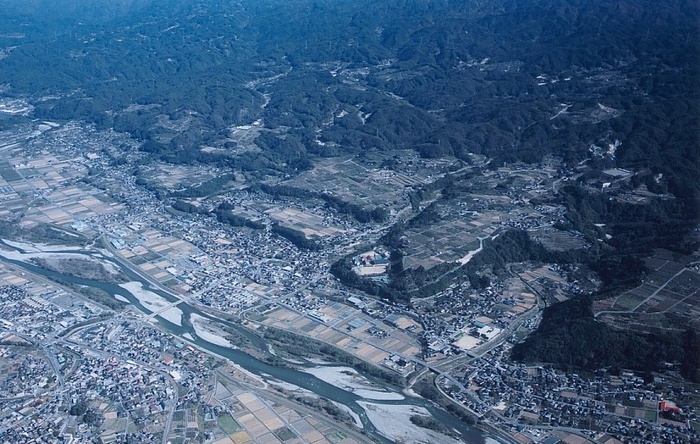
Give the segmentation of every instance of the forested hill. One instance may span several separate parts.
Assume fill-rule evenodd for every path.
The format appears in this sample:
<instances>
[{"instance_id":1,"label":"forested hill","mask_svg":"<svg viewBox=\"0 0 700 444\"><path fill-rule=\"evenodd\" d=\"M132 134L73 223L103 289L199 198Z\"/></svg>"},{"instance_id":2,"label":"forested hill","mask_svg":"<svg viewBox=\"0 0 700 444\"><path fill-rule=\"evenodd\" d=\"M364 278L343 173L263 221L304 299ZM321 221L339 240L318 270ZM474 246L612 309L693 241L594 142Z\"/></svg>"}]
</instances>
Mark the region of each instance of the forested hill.
<instances>
[{"instance_id":1,"label":"forested hill","mask_svg":"<svg viewBox=\"0 0 700 444\"><path fill-rule=\"evenodd\" d=\"M346 155L361 158L369 152L412 149L427 159L454 156L468 164L474 153L486 155L489 168L520 161L536 163L549 154L561 159L561 186L551 188L567 211L558 228L584 234L601 246L599 255L586 259L604 283L605 297L638 284L645 270L639 258L654 247L695 252L698 238L688 239L700 215L700 3L695 0L38 0L3 0L0 5L0 103L23 103L30 111L24 117L0 115L0 130L20 118L63 121L78 119L129 133L141 140L147 161L213 165L221 174L184 193L152 188L161 195L185 199L211 195L235 178L260 191L321 200L339 214L352 214L357 223L386 222L385 208L366 208L308 189L263 186L315 167L319 158ZM684 357L697 347L697 336L688 335L654 345L649 354L635 354L639 346L654 340L652 336L617 335L612 329L597 329L587 306L549 308L542 329L515 352L518 359L555 361L565 365L590 367L610 361L612 353L627 353L633 366L661 348ZM628 189L645 189L649 204L617 200L591 187L589 178L615 166L630 169ZM481 255L505 263L505 250L513 260L542 260L540 246L525 244L522 233L501 237ZM314 250L323 246L282 225L273 225L273 230L302 248ZM219 206L214 214L222 223L254 229L262 227ZM404 292L444 269L408 274L393 290ZM468 269L474 287L488 285L489 280ZM231 135L242 126L254 134L247 141ZM612 239L601 240L594 224L605 225ZM183 200L175 211L196 211ZM697 369L697 360L686 359L685 367Z\"/></svg>"},{"instance_id":2,"label":"forested hill","mask_svg":"<svg viewBox=\"0 0 700 444\"><path fill-rule=\"evenodd\" d=\"M671 190L690 196L698 190L697 150L700 82L698 4L692 1L506 0L481 1L413 0L356 1L316 0L137 0L76 2L65 0L7 0L0 9L1 36L0 84L9 85L4 94L33 99L35 117L57 119L81 118L152 140L151 151L171 161L236 162L196 153L200 144L224 145L227 128L261 119L268 128L277 130L277 143L266 144L279 152L263 152L263 164L280 165L303 158L400 147L414 148L427 158L481 152L501 162L539 160L544 154L556 154L573 163L589 156L589 146L621 142L615 156L619 167L654 168L668 177ZM164 125L164 119L174 122L188 121L186 125Z\"/></svg>"},{"instance_id":3,"label":"forested hill","mask_svg":"<svg viewBox=\"0 0 700 444\"><path fill-rule=\"evenodd\" d=\"M79 1L59 0L3 0L0 10L0 18L3 22L3 33L14 32L20 32L38 38L54 36L75 31L86 26L106 24L118 17L136 13L143 8L152 4L152 0L83 0Z\"/></svg>"}]
</instances>

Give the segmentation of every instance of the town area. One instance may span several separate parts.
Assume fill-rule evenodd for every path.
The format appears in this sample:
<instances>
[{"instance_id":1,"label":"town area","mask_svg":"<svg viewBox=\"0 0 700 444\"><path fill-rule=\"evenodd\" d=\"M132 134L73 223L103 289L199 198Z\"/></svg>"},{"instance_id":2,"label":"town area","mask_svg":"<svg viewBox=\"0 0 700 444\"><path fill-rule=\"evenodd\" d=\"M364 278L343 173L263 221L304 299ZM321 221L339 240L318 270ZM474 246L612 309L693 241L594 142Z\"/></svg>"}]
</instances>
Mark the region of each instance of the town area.
<instances>
[{"instance_id":1,"label":"town area","mask_svg":"<svg viewBox=\"0 0 700 444\"><path fill-rule=\"evenodd\" d=\"M391 253L377 241L391 227L438 199L429 193L412 209L408 188L428 185L450 174L466 174L486 163L476 155L471 165L422 159L406 151L386 159L325 159L315 169L273 184L308 188L327 182L326 190L368 206L383 206L389 215L385 222L362 223L318 201L268 193L251 186L240 172L146 161L136 142L125 135L72 122L30 122L0 134L0 369L0 440L4 442L214 443L352 443L386 439L400 443L419 435L427 442L458 442L458 431L414 425L435 414L410 399L441 400L469 417L493 442L544 443L700 443L700 387L683 381L674 362L663 375L640 375L624 370L586 374L510 362L510 348L537 328L545 305L592 293L601 283L593 271L567 265L527 262L508 264L505 274L481 276L484 286L462 281L410 303L383 300L342 284L328 269L348 254L358 277L386 283ZM458 205L435 204L441 220L427 226L409 225L403 233L404 267L429 269L454 263L467 264L508 227L526 230L551 251L591 248L579 232L556 230L565 208L540 202L581 171L566 171L553 159L543 165L481 169L469 199ZM700 274L697 258L672 256L660 250L651 265L658 274L653 284L621 296L618 305L596 307L603 319L631 311L674 313L697 320ZM274 365L297 366L360 399L358 411L338 401L326 401L305 388L244 368L229 351L243 349ZM344 361L298 353L279 339L281 331L331 348ZM361 388L338 381L355 370L326 371L348 362L361 362L393 382L386 387L363 374ZM627 171L612 168L586 185L607 193L631 176ZM383 401L406 401L405 429L392 428L382 412ZM298 248L276 229L279 225L303 234L320 246L316 249ZM251 226L235 226L210 215L222 207ZM194 192L222 177L228 178L216 193ZM252 343L269 337L269 343L255 352ZM646 199L643 189L628 199Z\"/></svg>"}]
</instances>

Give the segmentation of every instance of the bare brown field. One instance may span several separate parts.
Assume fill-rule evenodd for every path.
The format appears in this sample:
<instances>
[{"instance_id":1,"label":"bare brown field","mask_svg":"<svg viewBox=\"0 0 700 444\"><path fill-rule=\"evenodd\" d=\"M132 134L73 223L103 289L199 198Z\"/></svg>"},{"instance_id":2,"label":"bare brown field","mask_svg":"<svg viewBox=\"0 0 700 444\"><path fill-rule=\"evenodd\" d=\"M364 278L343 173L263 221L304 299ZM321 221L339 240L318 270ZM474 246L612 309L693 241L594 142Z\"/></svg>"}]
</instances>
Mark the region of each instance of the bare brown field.
<instances>
[{"instance_id":1,"label":"bare brown field","mask_svg":"<svg viewBox=\"0 0 700 444\"><path fill-rule=\"evenodd\" d=\"M326 318L326 323L311 319L285 308L279 307L268 313L266 318L262 322L267 325L296 332L334 345L341 349L362 359L378 364L392 353L415 357L420 351L420 345L415 334L400 328L393 327L354 308L335 302L330 302L327 306L319 310ZM379 337L368 332L373 326L375 330L381 330L387 333L384 337ZM353 321L362 324L359 328L351 329L348 324ZM405 326L410 326L412 322L407 322Z\"/></svg>"},{"instance_id":2,"label":"bare brown field","mask_svg":"<svg viewBox=\"0 0 700 444\"><path fill-rule=\"evenodd\" d=\"M310 211L299 208L289 208L273 207L265 212L274 220L283 225L302 231L308 237L322 237L338 235L344 233L343 229L331 225L321 216L311 213Z\"/></svg>"}]
</instances>

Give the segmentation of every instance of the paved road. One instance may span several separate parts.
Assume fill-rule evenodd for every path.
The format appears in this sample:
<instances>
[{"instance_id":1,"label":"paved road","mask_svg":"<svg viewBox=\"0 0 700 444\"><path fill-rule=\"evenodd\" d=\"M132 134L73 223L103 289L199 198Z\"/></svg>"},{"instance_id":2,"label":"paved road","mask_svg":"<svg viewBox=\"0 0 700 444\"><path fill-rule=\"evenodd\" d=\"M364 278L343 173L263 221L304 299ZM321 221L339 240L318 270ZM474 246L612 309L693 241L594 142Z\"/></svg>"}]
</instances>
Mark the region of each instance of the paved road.
<instances>
[{"instance_id":1,"label":"paved road","mask_svg":"<svg viewBox=\"0 0 700 444\"><path fill-rule=\"evenodd\" d=\"M634 307L630 309L626 310L609 310L601 311L595 314L595 319L602 314L618 314L633 313L643 305L653 298L676 278L686 271L686 268L683 268L671 277L646 298Z\"/></svg>"}]
</instances>

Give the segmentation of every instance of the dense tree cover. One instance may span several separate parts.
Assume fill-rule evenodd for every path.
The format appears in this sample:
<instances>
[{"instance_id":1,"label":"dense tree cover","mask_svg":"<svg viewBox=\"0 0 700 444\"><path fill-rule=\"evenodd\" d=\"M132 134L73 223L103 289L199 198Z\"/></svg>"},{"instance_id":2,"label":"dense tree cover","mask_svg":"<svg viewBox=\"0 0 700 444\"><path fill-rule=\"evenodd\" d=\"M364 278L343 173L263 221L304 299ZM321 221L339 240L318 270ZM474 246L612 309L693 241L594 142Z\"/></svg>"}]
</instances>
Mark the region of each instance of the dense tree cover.
<instances>
[{"instance_id":1,"label":"dense tree cover","mask_svg":"<svg viewBox=\"0 0 700 444\"><path fill-rule=\"evenodd\" d=\"M342 214L347 214L353 216L359 223L378 222L383 222L387 220L389 213L387 209L382 207L376 207L369 209L363 206L345 201L335 196L328 194L321 194L320 198L331 208Z\"/></svg>"},{"instance_id":2,"label":"dense tree cover","mask_svg":"<svg viewBox=\"0 0 700 444\"><path fill-rule=\"evenodd\" d=\"M212 215L220 222L233 227L245 227L253 229L263 229L266 227L263 223L249 219L245 217L237 215L232 212L233 206L225 202L222 203L210 212L205 208L191 204L179 199L172 204L173 209L182 213L189 214Z\"/></svg>"},{"instance_id":3,"label":"dense tree cover","mask_svg":"<svg viewBox=\"0 0 700 444\"><path fill-rule=\"evenodd\" d=\"M353 271L352 257L358 253L349 255L335 262L329 271L344 284L369 294L397 302L410 303L411 299L431 296L458 282L469 281L473 288L479 289L487 287L490 283L489 278L479 273L485 268L490 268L492 273L498 274L505 272L507 263L530 261L537 261L549 263L590 263L596 258L588 250L576 250L560 252L549 251L540 244L532 240L525 230L506 230L494 239L484 240L482 251L476 254L467 264L445 263L427 269L420 267L413 269L400 267L402 254L400 250L395 250L392 256L392 265L389 271L390 281L386 284L361 277ZM391 238L399 237L400 233L395 226L390 232Z\"/></svg>"},{"instance_id":4,"label":"dense tree cover","mask_svg":"<svg viewBox=\"0 0 700 444\"><path fill-rule=\"evenodd\" d=\"M331 345L286 331L274 328L266 327L263 332L263 338L293 356L311 358L322 357L328 361L341 364L350 365L359 372L366 376L378 379L398 387L403 387L405 383L404 379L396 373L367 363Z\"/></svg>"},{"instance_id":5,"label":"dense tree cover","mask_svg":"<svg viewBox=\"0 0 700 444\"><path fill-rule=\"evenodd\" d=\"M358 289L370 295L375 296L394 301L405 299L405 297L394 291L385 284L361 277L353 271L352 254L333 263L330 268L330 272L345 285Z\"/></svg>"},{"instance_id":6,"label":"dense tree cover","mask_svg":"<svg viewBox=\"0 0 700 444\"><path fill-rule=\"evenodd\" d=\"M603 286L591 298L607 298L640 285L647 271L640 257L650 253L653 248L668 248L689 253L698 247L686 235L697 223L697 202L687 199L654 200L644 205L625 203L600 193L590 193L577 184L560 189L562 199L568 210L567 217L572 227L588 233L590 239L595 242L594 223L604 223L613 237L605 244L585 257L570 258L587 264L600 276ZM700 380L700 345L695 331L640 334L616 329L608 325L594 320L590 307L590 298L582 298L560 303L546 309L540 327L523 342L514 347L512 357L519 361L552 363L564 369L579 368L593 369L612 366L648 372L663 369L663 362L680 362L683 376L694 381ZM516 232L509 235L523 249L508 247L508 251L527 251L529 258L550 262L559 262L569 258L561 257L557 260ZM516 254L505 257L508 261L521 258ZM501 263L498 257L493 257L494 264Z\"/></svg>"},{"instance_id":7,"label":"dense tree cover","mask_svg":"<svg viewBox=\"0 0 700 444\"><path fill-rule=\"evenodd\" d=\"M568 220L562 226L582 231L594 245L590 252L549 253L522 232L504 232L464 267L413 271L394 268L389 286L362 279L351 272L347 258L335 264L331 270L345 282L381 297L405 300L444 288L456 279L469 279L475 287L488 285L477 271L486 266L498 274L510 261L583 262L591 265L605 282L603 296L637 284L645 273L638 256L657 246L688 252L695 247L686 236L700 215L700 64L700 3L690 0L661 2L654 0L494 0L487 2L427 0L340 1L334 0L264 0L233 2L226 0L95 0L78 5L72 0L5 0L0 11L0 81L4 95L29 100L35 108L31 119L82 119L106 128L129 132L144 142L141 149L153 158L172 163L200 163L243 172L248 179L261 182L271 176L285 177L312 168L314 158L410 147L428 159L452 155L469 163L471 152L491 157L490 168L514 161L536 162L549 153L563 158L568 168L586 159L602 167L621 166L641 172L630 181L658 193L671 193L676 199L655 199L644 205L626 204L574 185L560 189ZM587 358L556 356L575 343L579 330L594 326L586 316L571 324L556 316L550 325L561 323L559 348L550 355L571 365L589 365L608 356L594 348ZM362 222L383 221L388 216L384 208L368 208L311 190L299 198L323 199L327 205ZM255 141L258 149L230 152L232 127L258 121L263 125ZM438 189L445 195L460 195L460 178L449 178L453 185L415 190L408 196L415 211ZM222 176L171 196L178 198L207 196L220 191L232 177ZM317 249L318 244L297 231L276 225L271 228L302 248ZM621 353L634 345L655 347L653 337L624 336L609 346ZM429 207L408 224L430 223L440 217L437 207ZM589 153L592 145L606 146L618 140L616 152L599 159ZM605 223L613 239L599 243L593 223ZM384 241L400 251L402 225L388 235ZM226 223L240 223L227 208L215 213ZM141 177L136 182L149 187L162 199L168 196ZM221 148L214 153L200 150L203 145ZM60 237L60 233L42 232L37 237ZM598 329L601 341L607 341L607 331ZM594 338L583 337L582 348Z\"/></svg>"},{"instance_id":8,"label":"dense tree cover","mask_svg":"<svg viewBox=\"0 0 700 444\"><path fill-rule=\"evenodd\" d=\"M449 434L451 431L444 425L440 422L429 416L417 415L410 415L410 421L415 425L424 428L434 430L441 433L445 433Z\"/></svg>"},{"instance_id":9,"label":"dense tree cover","mask_svg":"<svg viewBox=\"0 0 700 444\"><path fill-rule=\"evenodd\" d=\"M688 330L683 334L683 343L685 354L684 358L681 364L681 375L692 382L700 383L700 336L697 331Z\"/></svg>"},{"instance_id":10,"label":"dense tree cover","mask_svg":"<svg viewBox=\"0 0 700 444\"><path fill-rule=\"evenodd\" d=\"M627 252L620 252L614 251L605 254L596 261L591 262L590 266L598 275L601 279L603 285L597 295L598 299L614 295L626 290L639 286L647 272L647 270L642 261L638 256Z\"/></svg>"},{"instance_id":11,"label":"dense tree cover","mask_svg":"<svg viewBox=\"0 0 700 444\"><path fill-rule=\"evenodd\" d=\"M282 196L303 199L319 199L323 201L331 208L341 214L350 215L360 223L377 222L383 222L387 219L389 214L387 210L383 207L367 208L361 205L345 201L338 197L330 194L312 191L285 185L276 185L260 184L256 189L273 196Z\"/></svg>"},{"instance_id":12,"label":"dense tree cover","mask_svg":"<svg viewBox=\"0 0 700 444\"><path fill-rule=\"evenodd\" d=\"M309 159L307 151L304 145L297 137L291 134L283 137L276 136L269 132L265 132L256 138L255 142L266 154L268 159L275 164L281 165L285 164L295 171L300 171L312 169L313 165Z\"/></svg>"},{"instance_id":13,"label":"dense tree cover","mask_svg":"<svg viewBox=\"0 0 700 444\"><path fill-rule=\"evenodd\" d=\"M185 201L178 199L171 205L174 210L184 213L189 214L202 214L203 210L202 208Z\"/></svg>"},{"instance_id":14,"label":"dense tree cover","mask_svg":"<svg viewBox=\"0 0 700 444\"><path fill-rule=\"evenodd\" d=\"M595 321L591 309L591 298L578 298L554 305L545 309L540 327L523 342L513 347L512 356L515 360L530 362L547 362L569 370L576 368L597 369L601 367L615 367L643 371L653 371L662 369L665 362L681 362L684 376L697 379L700 374L698 363L698 341L697 332L689 331L682 334L671 331L646 334L642 334L616 329L600 322Z\"/></svg>"},{"instance_id":15,"label":"dense tree cover","mask_svg":"<svg viewBox=\"0 0 700 444\"><path fill-rule=\"evenodd\" d=\"M82 421L91 427L98 427L103 421L103 415L94 410L95 409L90 408L84 413L82 417Z\"/></svg>"},{"instance_id":16,"label":"dense tree cover","mask_svg":"<svg viewBox=\"0 0 700 444\"><path fill-rule=\"evenodd\" d=\"M76 402L72 404L69 410L69 414L73 416L80 416L84 414L87 410L88 408L88 403L85 399L81 399L76 401Z\"/></svg>"},{"instance_id":17,"label":"dense tree cover","mask_svg":"<svg viewBox=\"0 0 700 444\"><path fill-rule=\"evenodd\" d=\"M235 179L235 174L224 174L195 185L184 190L172 193L174 196L181 197L187 197L191 198L206 197L210 195L215 194L221 191L223 187Z\"/></svg>"},{"instance_id":18,"label":"dense tree cover","mask_svg":"<svg viewBox=\"0 0 700 444\"><path fill-rule=\"evenodd\" d=\"M88 240L84 235L67 229L61 229L45 223L40 223L30 228L24 228L15 223L3 221L0 221L0 237L7 239L20 240L31 242L64 245L76 245L81 246L86 244Z\"/></svg>"},{"instance_id":19,"label":"dense tree cover","mask_svg":"<svg viewBox=\"0 0 700 444\"><path fill-rule=\"evenodd\" d=\"M219 206L213 213L216 217L218 221L234 227L245 227L255 229L264 229L265 225L260 222L251 220L247 218L237 215L233 214L230 209L227 209L221 206Z\"/></svg>"},{"instance_id":20,"label":"dense tree cover","mask_svg":"<svg viewBox=\"0 0 700 444\"><path fill-rule=\"evenodd\" d=\"M591 193L577 185L569 185L560 190L564 203L567 207L567 218L575 229L582 231L589 231L592 223L604 223L613 236L608 243L619 250L634 253L644 253L656 248L669 248L690 253L694 248L694 244L688 244L684 235L697 224L700 217L700 201L691 198L659 199L653 200L643 205L622 202L600 193Z\"/></svg>"},{"instance_id":21,"label":"dense tree cover","mask_svg":"<svg viewBox=\"0 0 700 444\"><path fill-rule=\"evenodd\" d=\"M556 154L571 162L587 158L589 145L620 141L616 163L665 175L668 189L679 197L696 198L699 188L696 144L700 133L698 4L691 1L624 0L620 2L572 0L496 0L488 2L446 2L434 0L404 0L339 2L332 0L230 2L223 0L96 0L78 9L70 0L9 0L0 13L0 47L14 47L0 62L0 84L8 84L12 95L35 98L35 117L55 119L80 118L128 132L150 143L143 148L166 161L215 163L253 171L291 173L310 168L309 157L408 147L427 157L453 155L466 160L472 151L496 158L494 165L513 160L536 161L546 154ZM258 120L274 132L263 132L256 141L262 151L231 156L200 152L200 145L226 146L229 127Z\"/></svg>"},{"instance_id":22,"label":"dense tree cover","mask_svg":"<svg viewBox=\"0 0 700 444\"><path fill-rule=\"evenodd\" d=\"M298 230L281 225L275 222L271 227L271 231L276 234L285 238L294 245L300 249L312 251L318 251L321 247L315 240L307 238L305 234Z\"/></svg>"}]
</instances>

